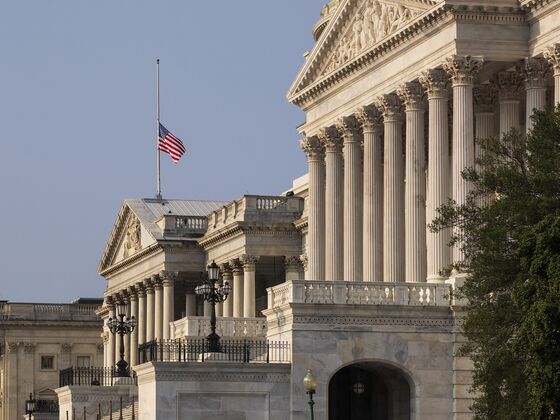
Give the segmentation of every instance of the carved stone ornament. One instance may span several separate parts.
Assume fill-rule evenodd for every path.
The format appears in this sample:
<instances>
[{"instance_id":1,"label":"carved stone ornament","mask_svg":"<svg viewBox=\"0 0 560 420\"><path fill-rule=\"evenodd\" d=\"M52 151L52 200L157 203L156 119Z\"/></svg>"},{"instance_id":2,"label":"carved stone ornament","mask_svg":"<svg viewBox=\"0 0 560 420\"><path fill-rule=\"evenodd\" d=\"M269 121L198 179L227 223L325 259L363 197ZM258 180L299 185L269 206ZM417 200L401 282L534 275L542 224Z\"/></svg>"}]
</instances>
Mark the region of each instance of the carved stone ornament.
<instances>
[{"instance_id":1,"label":"carved stone ornament","mask_svg":"<svg viewBox=\"0 0 560 420\"><path fill-rule=\"evenodd\" d=\"M70 343L62 343L61 345L61 349L62 353L70 353L72 348L72 344Z\"/></svg>"},{"instance_id":2,"label":"carved stone ornament","mask_svg":"<svg viewBox=\"0 0 560 420\"><path fill-rule=\"evenodd\" d=\"M410 8L409 6L376 0L366 0L360 8L354 18L348 22L342 31L338 40L329 56L328 63L321 74L326 74L340 67L371 47L379 43L389 36L398 31L423 12L423 10Z\"/></svg>"},{"instance_id":3,"label":"carved stone ornament","mask_svg":"<svg viewBox=\"0 0 560 420\"><path fill-rule=\"evenodd\" d=\"M99 354L103 354L104 350L104 345L100 343L98 343L96 347L97 349L97 353Z\"/></svg>"},{"instance_id":4,"label":"carved stone ornament","mask_svg":"<svg viewBox=\"0 0 560 420\"><path fill-rule=\"evenodd\" d=\"M309 262L307 254L303 254L301 255L300 256L300 261L301 261L304 268L304 271L307 271L308 269L308 262Z\"/></svg>"},{"instance_id":5,"label":"carved stone ornament","mask_svg":"<svg viewBox=\"0 0 560 420\"><path fill-rule=\"evenodd\" d=\"M159 275L162 279L164 285L173 285L176 280L178 276L178 272L174 271L161 271Z\"/></svg>"},{"instance_id":6,"label":"carved stone ornament","mask_svg":"<svg viewBox=\"0 0 560 420\"><path fill-rule=\"evenodd\" d=\"M444 70L440 69L432 69L423 72L419 77L419 81L422 85L426 91L429 99L439 98L442 99L447 99L449 95L448 87L449 85L449 76Z\"/></svg>"},{"instance_id":7,"label":"carved stone ornament","mask_svg":"<svg viewBox=\"0 0 560 420\"><path fill-rule=\"evenodd\" d=\"M521 69L525 79L526 87L527 89L536 88L546 88L546 77L549 70L549 63L545 59L541 58L527 58L522 62Z\"/></svg>"},{"instance_id":8,"label":"carved stone ornament","mask_svg":"<svg viewBox=\"0 0 560 420\"><path fill-rule=\"evenodd\" d=\"M306 137L300 141L300 145L302 149L306 154L309 160L317 159L321 160L324 156L324 147L322 143L316 135L311 137Z\"/></svg>"},{"instance_id":9,"label":"carved stone ornament","mask_svg":"<svg viewBox=\"0 0 560 420\"><path fill-rule=\"evenodd\" d=\"M560 74L560 44L555 44L555 45L548 47L543 53L544 58L553 66L554 70L554 76Z\"/></svg>"},{"instance_id":10,"label":"carved stone ornament","mask_svg":"<svg viewBox=\"0 0 560 420\"><path fill-rule=\"evenodd\" d=\"M392 93L383 95L377 98L375 102L376 107L382 112L385 121L394 120L398 120L402 119L402 102L396 94Z\"/></svg>"},{"instance_id":11,"label":"carved stone ornament","mask_svg":"<svg viewBox=\"0 0 560 420\"><path fill-rule=\"evenodd\" d=\"M500 101L506 100L514 100L516 101L520 99L520 95L521 85L522 81L521 76L518 71L504 71L498 73L496 78L495 83L498 89Z\"/></svg>"},{"instance_id":12,"label":"carved stone ornament","mask_svg":"<svg viewBox=\"0 0 560 420\"><path fill-rule=\"evenodd\" d=\"M419 82L407 82L402 85L397 89L397 93L403 102L407 110L419 110L424 109L424 104L425 94L423 88Z\"/></svg>"},{"instance_id":13,"label":"carved stone ornament","mask_svg":"<svg viewBox=\"0 0 560 420\"><path fill-rule=\"evenodd\" d=\"M141 249L141 226L139 220L135 217L131 217L129 221L127 226L125 236L126 234L124 246L123 257L125 259L132 255Z\"/></svg>"},{"instance_id":14,"label":"carved stone ornament","mask_svg":"<svg viewBox=\"0 0 560 420\"><path fill-rule=\"evenodd\" d=\"M302 264L300 257L296 256L286 256L284 261L286 270L299 270Z\"/></svg>"},{"instance_id":15,"label":"carved stone ornament","mask_svg":"<svg viewBox=\"0 0 560 420\"><path fill-rule=\"evenodd\" d=\"M383 119L381 114L377 108L373 106L361 106L356 111L356 117L361 125L364 132L371 132L377 130L381 131L383 128Z\"/></svg>"},{"instance_id":16,"label":"carved stone ornament","mask_svg":"<svg viewBox=\"0 0 560 420\"><path fill-rule=\"evenodd\" d=\"M474 84L474 78L482 66L483 62L482 57L462 56L453 55L452 57L448 57L443 64L444 69L451 77L454 86L459 85L470 85Z\"/></svg>"},{"instance_id":17,"label":"carved stone ornament","mask_svg":"<svg viewBox=\"0 0 560 420\"><path fill-rule=\"evenodd\" d=\"M326 150L326 152L341 152L343 145L342 140L336 128L332 127L327 127L319 130L318 135L319 140L323 143Z\"/></svg>"},{"instance_id":18,"label":"carved stone ornament","mask_svg":"<svg viewBox=\"0 0 560 420\"><path fill-rule=\"evenodd\" d=\"M357 136L359 135L360 125L355 117L350 116L339 118L336 122L336 128L344 139L345 142L358 140Z\"/></svg>"},{"instance_id":19,"label":"carved stone ornament","mask_svg":"<svg viewBox=\"0 0 560 420\"><path fill-rule=\"evenodd\" d=\"M34 353L35 349L35 344L33 343L23 343L24 353L29 354L30 354Z\"/></svg>"},{"instance_id":20,"label":"carved stone ornament","mask_svg":"<svg viewBox=\"0 0 560 420\"><path fill-rule=\"evenodd\" d=\"M473 93L474 95L474 105L476 113L493 113L496 105L497 90L495 84L483 84L475 86Z\"/></svg>"},{"instance_id":21,"label":"carved stone ornament","mask_svg":"<svg viewBox=\"0 0 560 420\"><path fill-rule=\"evenodd\" d=\"M239 259L245 271L254 271L256 263L258 262L260 258L259 256L249 255L243 254L245 255L241 255L240 259Z\"/></svg>"},{"instance_id":22,"label":"carved stone ornament","mask_svg":"<svg viewBox=\"0 0 560 420\"><path fill-rule=\"evenodd\" d=\"M8 342L6 348L7 353L17 353L19 347L19 343L15 342Z\"/></svg>"}]
</instances>

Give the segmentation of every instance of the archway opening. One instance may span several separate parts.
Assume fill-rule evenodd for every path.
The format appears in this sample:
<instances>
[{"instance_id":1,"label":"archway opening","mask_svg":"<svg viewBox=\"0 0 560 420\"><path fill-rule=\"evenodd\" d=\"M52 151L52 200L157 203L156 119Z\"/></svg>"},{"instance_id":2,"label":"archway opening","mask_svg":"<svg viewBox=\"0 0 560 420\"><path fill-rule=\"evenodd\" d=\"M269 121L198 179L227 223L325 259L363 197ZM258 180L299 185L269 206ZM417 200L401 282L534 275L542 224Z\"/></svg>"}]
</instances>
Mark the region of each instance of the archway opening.
<instances>
[{"instance_id":1,"label":"archway opening","mask_svg":"<svg viewBox=\"0 0 560 420\"><path fill-rule=\"evenodd\" d=\"M331 379L329 385L329 420L411 420L411 391L409 383L403 373L394 367L374 362L361 362L340 369Z\"/></svg>"}]
</instances>

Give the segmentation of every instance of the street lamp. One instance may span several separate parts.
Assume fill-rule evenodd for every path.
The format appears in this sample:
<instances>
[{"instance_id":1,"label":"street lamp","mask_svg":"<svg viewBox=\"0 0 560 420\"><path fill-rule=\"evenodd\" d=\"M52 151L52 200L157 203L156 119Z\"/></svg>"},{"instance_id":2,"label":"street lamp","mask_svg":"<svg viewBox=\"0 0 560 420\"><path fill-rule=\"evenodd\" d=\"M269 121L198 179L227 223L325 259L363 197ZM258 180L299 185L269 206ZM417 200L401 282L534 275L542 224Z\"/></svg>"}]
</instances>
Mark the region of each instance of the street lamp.
<instances>
[{"instance_id":1,"label":"street lamp","mask_svg":"<svg viewBox=\"0 0 560 420\"><path fill-rule=\"evenodd\" d=\"M313 409L314 405L313 396L315 393L317 385L317 380L310 369L308 369L307 373L304 378L303 381L304 388L309 396L309 403L311 416L311 420L314 420L314 411Z\"/></svg>"},{"instance_id":2,"label":"street lamp","mask_svg":"<svg viewBox=\"0 0 560 420\"><path fill-rule=\"evenodd\" d=\"M220 351L220 347L219 343L220 337L216 333L216 319L215 304L224 302L227 298L232 289L231 285L227 281L222 284L224 285L216 285L219 278L219 268L214 261L207 267L208 271L208 279L195 288L195 293L203 297L203 299L212 305L212 309L210 322L211 326L211 333L207 336L208 348L208 352L215 353Z\"/></svg>"},{"instance_id":3,"label":"street lamp","mask_svg":"<svg viewBox=\"0 0 560 420\"><path fill-rule=\"evenodd\" d=\"M132 332L136 325L136 320L134 316L130 317L129 319L125 319L127 306L124 302L120 301L116 304L117 314L116 318L110 317L107 322L107 326L112 334L118 334L121 336L120 345L120 359L117 363L117 377L129 377L129 372L127 368L128 364L124 359L125 348L124 347L124 336Z\"/></svg>"},{"instance_id":4,"label":"street lamp","mask_svg":"<svg viewBox=\"0 0 560 420\"><path fill-rule=\"evenodd\" d=\"M28 416L29 420L31 420L31 416L35 413L36 409L36 401L33 397L32 393L29 394L29 399L25 401L25 409L26 413L29 417Z\"/></svg>"}]
</instances>

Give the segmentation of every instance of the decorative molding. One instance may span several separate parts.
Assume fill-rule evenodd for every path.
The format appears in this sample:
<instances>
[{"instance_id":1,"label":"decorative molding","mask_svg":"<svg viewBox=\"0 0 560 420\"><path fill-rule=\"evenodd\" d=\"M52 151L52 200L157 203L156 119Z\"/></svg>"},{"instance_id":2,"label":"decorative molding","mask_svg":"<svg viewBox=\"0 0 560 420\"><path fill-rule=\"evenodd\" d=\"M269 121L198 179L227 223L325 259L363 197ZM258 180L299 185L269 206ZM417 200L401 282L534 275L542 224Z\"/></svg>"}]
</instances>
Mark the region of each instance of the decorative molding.
<instances>
[{"instance_id":1,"label":"decorative molding","mask_svg":"<svg viewBox=\"0 0 560 420\"><path fill-rule=\"evenodd\" d=\"M376 325L401 326L450 328L454 326L455 322L451 316L447 318L435 317L430 318L425 316L419 317L361 316L356 316L346 315L342 316L330 315L293 315L293 324L308 324L356 326L369 326Z\"/></svg>"},{"instance_id":2,"label":"decorative molding","mask_svg":"<svg viewBox=\"0 0 560 420\"><path fill-rule=\"evenodd\" d=\"M560 44L555 44L550 46L543 51L543 56L552 66L554 70L554 76L560 75Z\"/></svg>"},{"instance_id":3,"label":"decorative molding","mask_svg":"<svg viewBox=\"0 0 560 420\"><path fill-rule=\"evenodd\" d=\"M316 160L323 160L324 156L324 147L322 143L317 136L312 136L304 138L300 142L300 146L306 155L309 161Z\"/></svg>"},{"instance_id":4,"label":"decorative molding","mask_svg":"<svg viewBox=\"0 0 560 420\"><path fill-rule=\"evenodd\" d=\"M422 85L418 82L412 81L414 82L407 82L400 86L397 90L397 94L400 98L405 106L406 111L420 110L424 110L425 97L425 93Z\"/></svg>"},{"instance_id":5,"label":"decorative molding","mask_svg":"<svg viewBox=\"0 0 560 420\"><path fill-rule=\"evenodd\" d=\"M383 132L383 118L381 112L374 106L369 105L360 107L356 111L356 117L360 124L364 133L369 132Z\"/></svg>"},{"instance_id":6,"label":"decorative molding","mask_svg":"<svg viewBox=\"0 0 560 420\"><path fill-rule=\"evenodd\" d=\"M319 130L317 135L319 139L323 144L327 153L341 153L343 146L342 139L338 131L335 127L327 127Z\"/></svg>"},{"instance_id":7,"label":"decorative molding","mask_svg":"<svg viewBox=\"0 0 560 420\"><path fill-rule=\"evenodd\" d=\"M474 78L482 66L483 62L483 57L462 56L454 55L452 57L448 57L443 64L443 69L452 77L453 86L470 85L474 85Z\"/></svg>"},{"instance_id":8,"label":"decorative molding","mask_svg":"<svg viewBox=\"0 0 560 420\"><path fill-rule=\"evenodd\" d=\"M8 342L6 346L6 352L9 354L17 353L19 346L20 343L16 342Z\"/></svg>"},{"instance_id":9,"label":"decorative molding","mask_svg":"<svg viewBox=\"0 0 560 420\"><path fill-rule=\"evenodd\" d=\"M422 72L419 77L419 81L422 85L426 91L429 99L449 99L449 76L444 70L440 69L433 69Z\"/></svg>"},{"instance_id":10,"label":"decorative molding","mask_svg":"<svg viewBox=\"0 0 560 420\"><path fill-rule=\"evenodd\" d=\"M307 254L303 254L299 257L304 269L304 271L308 271L308 265L309 261L308 256Z\"/></svg>"},{"instance_id":11,"label":"decorative molding","mask_svg":"<svg viewBox=\"0 0 560 420\"><path fill-rule=\"evenodd\" d=\"M302 266L302 262L300 256L286 256L284 262L285 267L286 271L299 271L299 270Z\"/></svg>"},{"instance_id":12,"label":"decorative molding","mask_svg":"<svg viewBox=\"0 0 560 420\"><path fill-rule=\"evenodd\" d=\"M498 73L494 81L498 90L499 101L520 101L520 92L522 83L522 79L518 71L504 71Z\"/></svg>"},{"instance_id":13,"label":"decorative molding","mask_svg":"<svg viewBox=\"0 0 560 420\"><path fill-rule=\"evenodd\" d=\"M291 376L289 373L256 373L251 372L245 373L213 372L177 372L173 371L159 372L156 367L155 374L155 381L188 382L240 382L249 383L253 382L266 383L289 383Z\"/></svg>"},{"instance_id":14,"label":"decorative molding","mask_svg":"<svg viewBox=\"0 0 560 420\"><path fill-rule=\"evenodd\" d=\"M164 270L159 273L159 276L162 280L163 286L173 286L178 277L179 272L175 271L168 271Z\"/></svg>"},{"instance_id":15,"label":"decorative molding","mask_svg":"<svg viewBox=\"0 0 560 420\"><path fill-rule=\"evenodd\" d=\"M70 343L61 343L61 352L64 353L70 353L72 349L72 344Z\"/></svg>"},{"instance_id":16,"label":"decorative molding","mask_svg":"<svg viewBox=\"0 0 560 420\"><path fill-rule=\"evenodd\" d=\"M357 119L353 116L347 116L337 119L335 124L336 128L339 133L343 138L345 143L357 141L360 133L360 125Z\"/></svg>"},{"instance_id":17,"label":"decorative molding","mask_svg":"<svg viewBox=\"0 0 560 420\"><path fill-rule=\"evenodd\" d=\"M539 88L546 89L546 77L550 69L549 64L546 59L542 58L525 58L522 62L520 67L524 77L525 85L526 89L532 89Z\"/></svg>"},{"instance_id":18,"label":"decorative molding","mask_svg":"<svg viewBox=\"0 0 560 420\"><path fill-rule=\"evenodd\" d=\"M378 109L382 112L383 116L385 122L394 121L402 121L402 103L398 96L393 93L382 95L375 100L375 104Z\"/></svg>"},{"instance_id":19,"label":"decorative molding","mask_svg":"<svg viewBox=\"0 0 560 420\"><path fill-rule=\"evenodd\" d=\"M162 245L158 243L156 243L147 247L126 259L118 262L114 265L107 268L101 271L98 270L98 274L106 278L108 276L116 272L122 268L136 262L145 257L155 254L160 251L164 251Z\"/></svg>"},{"instance_id":20,"label":"decorative molding","mask_svg":"<svg viewBox=\"0 0 560 420\"><path fill-rule=\"evenodd\" d=\"M23 343L24 353L29 354L33 354L35 350L36 344L32 343Z\"/></svg>"},{"instance_id":21,"label":"decorative molding","mask_svg":"<svg viewBox=\"0 0 560 420\"><path fill-rule=\"evenodd\" d=\"M497 89L494 83L488 83L486 84L476 85L473 92L474 100L474 105L475 113L494 113L495 109L497 94Z\"/></svg>"}]
</instances>

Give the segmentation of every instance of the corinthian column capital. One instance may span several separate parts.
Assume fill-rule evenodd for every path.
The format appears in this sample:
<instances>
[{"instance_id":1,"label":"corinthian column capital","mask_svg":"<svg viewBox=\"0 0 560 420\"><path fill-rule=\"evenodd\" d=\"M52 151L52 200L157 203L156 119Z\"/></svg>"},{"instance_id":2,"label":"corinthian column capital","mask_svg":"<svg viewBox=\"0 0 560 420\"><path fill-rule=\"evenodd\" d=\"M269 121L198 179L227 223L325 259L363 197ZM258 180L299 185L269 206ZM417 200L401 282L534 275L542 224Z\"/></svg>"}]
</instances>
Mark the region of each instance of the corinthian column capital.
<instances>
[{"instance_id":1,"label":"corinthian column capital","mask_svg":"<svg viewBox=\"0 0 560 420\"><path fill-rule=\"evenodd\" d=\"M356 137L359 133L360 126L357 120L354 116L343 117L338 119L335 124L336 128L345 141L350 139Z\"/></svg>"},{"instance_id":2,"label":"corinthian column capital","mask_svg":"<svg viewBox=\"0 0 560 420\"><path fill-rule=\"evenodd\" d=\"M399 121L402 119L402 102L396 94L392 93L379 96L375 101L375 105L381 112L384 118L384 122L396 120Z\"/></svg>"},{"instance_id":3,"label":"corinthian column capital","mask_svg":"<svg viewBox=\"0 0 560 420\"><path fill-rule=\"evenodd\" d=\"M522 80L520 73L516 71L505 71L497 73L495 80L495 83L498 90L499 98L500 101L515 101L519 100L521 86Z\"/></svg>"},{"instance_id":4,"label":"corinthian column capital","mask_svg":"<svg viewBox=\"0 0 560 420\"><path fill-rule=\"evenodd\" d=\"M423 88L419 82L407 82L400 86L397 90L397 94L403 102L407 111L418 110L424 109L424 100L425 96Z\"/></svg>"},{"instance_id":5,"label":"corinthian column capital","mask_svg":"<svg viewBox=\"0 0 560 420\"><path fill-rule=\"evenodd\" d=\"M443 68L451 77L454 86L461 85L474 85L474 78L482 66L483 62L483 57L461 56L453 55L452 57L448 57L443 64Z\"/></svg>"},{"instance_id":6,"label":"corinthian column capital","mask_svg":"<svg viewBox=\"0 0 560 420\"><path fill-rule=\"evenodd\" d=\"M554 45L547 47L543 53L544 58L553 66L555 76L560 74L560 44L554 44Z\"/></svg>"},{"instance_id":7,"label":"corinthian column capital","mask_svg":"<svg viewBox=\"0 0 560 420\"><path fill-rule=\"evenodd\" d=\"M493 84L483 84L475 86L474 91L474 98L475 112L480 113L493 113L495 108L497 92L496 86Z\"/></svg>"},{"instance_id":8,"label":"corinthian column capital","mask_svg":"<svg viewBox=\"0 0 560 420\"><path fill-rule=\"evenodd\" d=\"M372 106L362 106L357 109L355 114L358 121L361 125L364 133L369 132L374 132L379 131L380 133L383 129L383 120L382 116L380 112L376 107Z\"/></svg>"},{"instance_id":9,"label":"corinthian column capital","mask_svg":"<svg viewBox=\"0 0 560 420\"><path fill-rule=\"evenodd\" d=\"M162 280L163 285L173 285L178 276L178 272L172 271L168 271L164 270L166 271L160 271L159 276Z\"/></svg>"},{"instance_id":10,"label":"corinthian column capital","mask_svg":"<svg viewBox=\"0 0 560 420\"><path fill-rule=\"evenodd\" d=\"M549 66L547 61L542 58L525 58L521 64L521 69L527 89L536 88L546 88L546 76L549 70Z\"/></svg>"},{"instance_id":11,"label":"corinthian column capital","mask_svg":"<svg viewBox=\"0 0 560 420\"><path fill-rule=\"evenodd\" d=\"M312 136L304 138L300 142L300 146L307 156L309 160L319 160L323 159L324 155L324 147L323 145L317 136Z\"/></svg>"},{"instance_id":12,"label":"corinthian column capital","mask_svg":"<svg viewBox=\"0 0 560 420\"><path fill-rule=\"evenodd\" d=\"M449 83L449 76L444 70L440 69L431 69L421 73L419 77L419 81L428 94L428 99L448 99L449 93L448 89Z\"/></svg>"},{"instance_id":13,"label":"corinthian column capital","mask_svg":"<svg viewBox=\"0 0 560 420\"><path fill-rule=\"evenodd\" d=\"M319 130L317 137L323 144L327 152L342 152L342 140L339 134L337 129L333 127L327 127Z\"/></svg>"},{"instance_id":14,"label":"corinthian column capital","mask_svg":"<svg viewBox=\"0 0 560 420\"><path fill-rule=\"evenodd\" d=\"M244 254L239 259L240 262L243 266L244 271L255 271L255 268L256 264L260 258L259 256L248 255Z\"/></svg>"}]
</instances>

